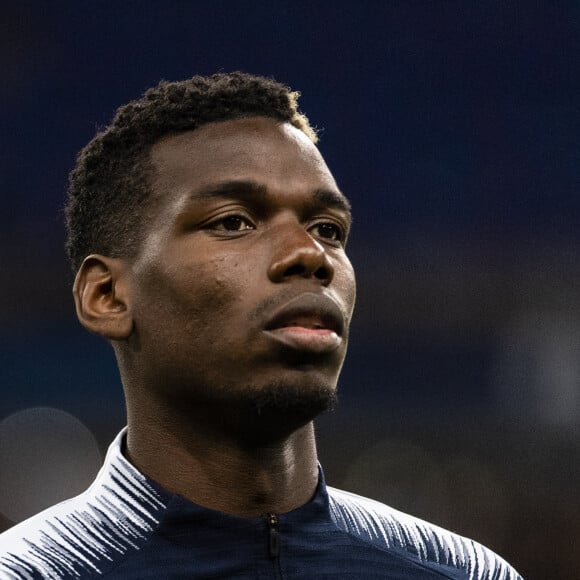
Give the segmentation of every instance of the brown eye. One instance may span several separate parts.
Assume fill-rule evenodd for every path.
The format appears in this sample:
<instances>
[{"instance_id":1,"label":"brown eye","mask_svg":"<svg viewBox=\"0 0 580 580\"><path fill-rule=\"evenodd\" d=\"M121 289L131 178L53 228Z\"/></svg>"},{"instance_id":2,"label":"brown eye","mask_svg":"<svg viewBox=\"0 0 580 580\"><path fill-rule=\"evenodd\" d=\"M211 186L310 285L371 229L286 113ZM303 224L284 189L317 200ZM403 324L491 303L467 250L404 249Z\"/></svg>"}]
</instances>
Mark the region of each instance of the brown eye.
<instances>
[{"instance_id":1,"label":"brown eye","mask_svg":"<svg viewBox=\"0 0 580 580\"><path fill-rule=\"evenodd\" d=\"M336 242L342 242L344 237L343 233L341 228L335 224L330 222L324 222L315 225L312 229L315 235L325 240Z\"/></svg>"},{"instance_id":2,"label":"brown eye","mask_svg":"<svg viewBox=\"0 0 580 580\"><path fill-rule=\"evenodd\" d=\"M247 219L242 216L238 215L232 215L224 218L215 223L215 228L227 231L233 232L254 229L254 226Z\"/></svg>"}]
</instances>

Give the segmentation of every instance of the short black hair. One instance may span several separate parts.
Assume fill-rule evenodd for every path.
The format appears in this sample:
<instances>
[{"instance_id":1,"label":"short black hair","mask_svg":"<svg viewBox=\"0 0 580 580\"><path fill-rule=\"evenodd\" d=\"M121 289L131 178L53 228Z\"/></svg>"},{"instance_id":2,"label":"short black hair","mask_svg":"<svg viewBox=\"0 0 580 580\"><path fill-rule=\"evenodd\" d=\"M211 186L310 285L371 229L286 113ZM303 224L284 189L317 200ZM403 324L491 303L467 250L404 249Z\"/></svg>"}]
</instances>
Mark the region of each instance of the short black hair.
<instances>
[{"instance_id":1,"label":"short black hair","mask_svg":"<svg viewBox=\"0 0 580 580\"><path fill-rule=\"evenodd\" d=\"M65 208L67 232L66 248L73 270L77 271L86 255L98 253L112 257L131 257L136 254L143 235L143 221L151 191L152 168L149 158L151 146L163 137L193 130L208 123L255 116L262 116L289 123L301 130L316 144L317 137L307 118L298 109L298 93L272 79L240 72L214 74L206 77L200 76L177 82L161 81L158 85L146 91L140 99L132 101L118 109L110 125L98 133L78 154L76 165L69 175L68 197Z\"/></svg>"}]
</instances>

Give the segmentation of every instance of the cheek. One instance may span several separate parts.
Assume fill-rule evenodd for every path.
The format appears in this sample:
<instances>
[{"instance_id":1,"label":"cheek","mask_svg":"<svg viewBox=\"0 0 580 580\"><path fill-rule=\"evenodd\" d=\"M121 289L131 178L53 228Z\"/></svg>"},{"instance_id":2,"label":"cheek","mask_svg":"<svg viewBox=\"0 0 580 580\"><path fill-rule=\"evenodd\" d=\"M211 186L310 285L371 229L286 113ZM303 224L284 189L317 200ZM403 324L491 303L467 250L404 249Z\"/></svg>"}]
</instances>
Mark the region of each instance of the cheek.
<instances>
[{"instance_id":1,"label":"cheek","mask_svg":"<svg viewBox=\"0 0 580 580\"><path fill-rule=\"evenodd\" d=\"M218 326L223 319L231 316L240 296L242 282L238 278L234 269L228 260L222 258L202 263L183 271L178 287L174 289L172 301L181 313L187 316L192 323L198 322L207 325Z\"/></svg>"},{"instance_id":2,"label":"cheek","mask_svg":"<svg viewBox=\"0 0 580 580\"><path fill-rule=\"evenodd\" d=\"M166 332L179 334L192 328L199 330L219 324L220 320L228 316L242 291L243 281L239 281L237 262L228 258L217 258L188 264L177 263L171 268L151 268L140 277L140 296L136 316L145 320L153 318L151 327L165 328ZM167 325L162 324L165 318Z\"/></svg>"},{"instance_id":3,"label":"cheek","mask_svg":"<svg viewBox=\"0 0 580 580\"><path fill-rule=\"evenodd\" d=\"M345 256L344 260L339 261L335 268L335 275L334 284L339 291L346 310L351 316L353 311L356 298L356 282L354 270L349 260Z\"/></svg>"},{"instance_id":4,"label":"cheek","mask_svg":"<svg viewBox=\"0 0 580 580\"><path fill-rule=\"evenodd\" d=\"M252 270L241 258L235 255L217 258L199 265L193 269L190 275L191 281L190 287L195 287L201 304L210 310L219 310L227 306L234 307L240 303L249 290L253 276Z\"/></svg>"}]
</instances>

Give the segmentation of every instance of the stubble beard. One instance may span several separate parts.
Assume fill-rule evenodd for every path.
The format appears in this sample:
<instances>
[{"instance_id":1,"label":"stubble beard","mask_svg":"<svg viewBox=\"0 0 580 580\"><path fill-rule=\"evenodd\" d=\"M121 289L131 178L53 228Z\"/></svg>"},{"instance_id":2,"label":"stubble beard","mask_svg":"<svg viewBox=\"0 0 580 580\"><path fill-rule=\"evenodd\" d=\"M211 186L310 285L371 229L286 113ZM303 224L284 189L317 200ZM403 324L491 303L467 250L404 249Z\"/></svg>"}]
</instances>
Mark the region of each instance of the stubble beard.
<instances>
[{"instance_id":1,"label":"stubble beard","mask_svg":"<svg viewBox=\"0 0 580 580\"><path fill-rule=\"evenodd\" d=\"M253 441L264 441L282 439L307 424L323 413L333 410L337 403L336 387L325 384L311 384L307 385L290 383L281 380L259 385L223 385L218 391L214 388L211 396L204 400L203 396L196 403L192 402L197 411L201 411L204 421L217 422L214 427L242 440Z\"/></svg>"},{"instance_id":2,"label":"stubble beard","mask_svg":"<svg viewBox=\"0 0 580 580\"><path fill-rule=\"evenodd\" d=\"M304 388L278 381L259 388L249 388L242 395L255 411L258 416L269 414L282 414L286 416L300 418L308 422L324 412L333 410L337 402L336 389L323 385L315 385L308 388Z\"/></svg>"},{"instance_id":3,"label":"stubble beard","mask_svg":"<svg viewBox=\"0 0 580 580\"><path fill-rule=\"evenodd\" d=\"M270 377L270 381L253 383L221 382L215 380L190 382L182 377L172 385L166 379L160 389L149 389L149 405L160 412L174 426L181 424L187 429L199 429L212 433L218 438L223 436L244 443L268 442L284 438L309 423L318 416L334 409L337 403L336 382L329 380L322 380L312 377L300 380Z\"/></svg>"},{"instance_id":4,"label":"stubble beard","mask_svg":"<svg viewBox=\"0 0 580 580\"><path fill-rule=\"evenodd\" d=\"M249 440L276 440L284 438L311 422L320 415L333 410L337 403L336 389L323 385L310 385L306 388L280 381L257 387L251 387L244 390L239 396L240 409L246 409L246 416L247 422L245 430Z\"/></svg>"}]
</instances>

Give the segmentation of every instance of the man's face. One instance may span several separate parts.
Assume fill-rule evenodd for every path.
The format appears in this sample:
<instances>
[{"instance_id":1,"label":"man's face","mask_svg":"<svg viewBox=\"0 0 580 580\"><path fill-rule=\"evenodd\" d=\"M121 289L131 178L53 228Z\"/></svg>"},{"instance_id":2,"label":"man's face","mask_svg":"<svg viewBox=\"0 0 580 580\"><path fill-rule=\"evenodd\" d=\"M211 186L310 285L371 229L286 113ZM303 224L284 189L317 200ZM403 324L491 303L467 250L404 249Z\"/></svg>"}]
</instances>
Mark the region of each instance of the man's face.
<instances>
[{"instance_id":1,"label":"man's face","mask_svg":"<svg viewBox=\"0 0 580 580\"><path fill-rule=\"evenodd\" d=\"M133 348L138 365L138 382L159 394L200 403L253 401L260 407L300 400L324 407L319 401L332 399L346 350L348 330L355 299L354 273L344 249L350 223L349 206L316 147L299 129L265 118L259 117L208 124L197 130L164 139L152 147L151 158L154 168L152 209L143 246L132 267Z\"/></svg>"}]
</instances>

